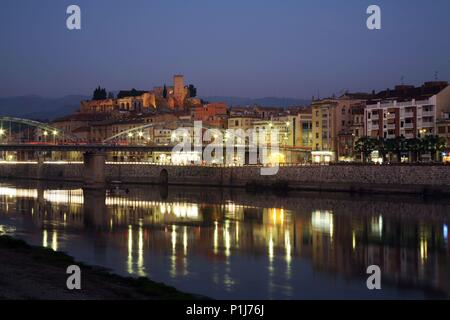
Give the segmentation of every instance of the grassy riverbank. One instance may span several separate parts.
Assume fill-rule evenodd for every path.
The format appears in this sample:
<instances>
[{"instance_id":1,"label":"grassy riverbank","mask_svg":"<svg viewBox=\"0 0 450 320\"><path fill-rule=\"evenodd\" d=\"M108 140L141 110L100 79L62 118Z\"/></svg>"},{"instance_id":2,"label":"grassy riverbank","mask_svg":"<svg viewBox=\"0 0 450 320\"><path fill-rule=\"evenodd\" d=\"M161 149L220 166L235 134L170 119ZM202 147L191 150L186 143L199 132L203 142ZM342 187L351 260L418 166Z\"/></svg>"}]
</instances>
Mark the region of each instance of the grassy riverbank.
<instances>
[{"instance_id":1,"label":"grassy riverbank","mask_svg":"<svg viewBox=\"0 0 450 320\"><path fill-rule=\"evenodd\" d=\"M89 266L76 261L67 254L40 247L31 246L23 241L7 236L0 236L0 299L67 299L88 300L149 299L153 300L182 299L198 299L199 297L179 291L163 284L154 282L146 278L134 278L122 277L111 273L104 268ZM78 265L81 270L81 290L68 290L66 286L67 277L66 270L69 265Z\"/></svg>"}]
</instances>

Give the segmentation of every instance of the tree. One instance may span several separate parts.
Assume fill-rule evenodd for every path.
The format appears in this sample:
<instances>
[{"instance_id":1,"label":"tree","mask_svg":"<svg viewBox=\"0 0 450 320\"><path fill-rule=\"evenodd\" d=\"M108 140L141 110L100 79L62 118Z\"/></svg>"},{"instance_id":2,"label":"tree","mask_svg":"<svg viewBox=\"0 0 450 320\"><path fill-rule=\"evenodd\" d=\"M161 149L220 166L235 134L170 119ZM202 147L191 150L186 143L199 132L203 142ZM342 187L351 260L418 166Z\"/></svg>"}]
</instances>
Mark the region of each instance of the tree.
<instances>
[{"instance_id":1,"label":"tree","mask_svg":"<svg viewBox=\"0 0 450 320\"><path fill-rule=\"evenodd\" d=\"M377 145L377 149L383 160L383 163L387 161L386 157L389 151L387 141L385 138L380 137L378 140Z\"/></svg>"},{"instance_id":2,"label":"tree","mask_svg":"<svg viewBox=\"0 0 450 320\"><path fill-rule=\"evenodd\" d=\"M416 162L418 161L422 146L421 140L417 138L414 138L406 140L406 149L410 154L410 161L412 162Z\"/></svg>"},{"instance_id":3,"label":"tree","mask_svg":"<svg viewBox=\"0 0 450 320\"><path fill-rule=\"evenodd\" d=\"M363 162L366 163L371 154L374 150L376 150L378 142L376 138L370 137L362 137L356 142L355 147L355 151L361 153L363 156Z\"/></svg>"},{"instance_id":4,"label":"tree","mask_svg":"<svg viewBox=\"0 0 450 320\"><path fill-rule=\"evenodd\" d=\"M397 137L394 139L395 151L397 158L397 162L401 162L401 159L402 153L406 151L406 140L403 135L399 137Z\"/></svg>"},{"instance_id":5,"label":"tree","mask_svg":"<svg viewBox=\"0 0 450 320\"><path fill-rule=\"evenodd\" d=\"M102 88L100 86L94 90L93 96L92 100L105 100L107 98L107 94L106 89Z\"/></svg>"},{"instance_id":6,"label":"tree","mask_svg":"<svg viewBox=\"0 0 450 320\"><path fill-rule=\"evenodd\" d=\"M385 142L387 152L389 155L388 159L390 163L392 160L392 152L393 154L396 150L396 143L395 139L386 139Z\"/></svg>"},{"instance_id":7,"label":"tree","mask_svg":"<svg viewBox=\"0 0 450 320\"><path fill-rule=\"evenodd\" d=\"M163 98L167 98L167 92L168 94L166 86L164 83L163 94L162 92Z\"/></svg>"},{"instance_id":8,"label":"tree","mask_svg":"<svg viewBox=\"0 0 450 320\"><path fill-rule=\"evenodd\" d=\"M189 97L192 98L196 97L197 95L197 90L195 86L191 84L188 87Z\"/></svg>"},{"instance_id":9,"label":"tree","mask_svg":"<svg viewBox=\"0 0 450 320\"><path fill-rule=\"evenodd\" d=\"M422 139L422 148L425 152L429 152L432 161L436 161L436 156L437 152L440 152L446 149L446 141L444 138L437 136L433 135L429 135Z\"/></svg>"}]
</instances>

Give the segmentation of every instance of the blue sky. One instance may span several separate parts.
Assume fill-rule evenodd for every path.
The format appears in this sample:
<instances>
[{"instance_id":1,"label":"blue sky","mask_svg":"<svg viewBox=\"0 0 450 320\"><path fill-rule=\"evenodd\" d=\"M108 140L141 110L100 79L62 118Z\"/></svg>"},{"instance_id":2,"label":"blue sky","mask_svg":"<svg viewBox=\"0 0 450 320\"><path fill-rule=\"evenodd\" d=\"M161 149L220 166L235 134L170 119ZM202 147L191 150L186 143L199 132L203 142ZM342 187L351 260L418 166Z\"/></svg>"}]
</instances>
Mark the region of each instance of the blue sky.
<instances>
[{"instance_id":1,"label":"blue sky","mask_svg":"<svg viewBox=\"0 0 450 320\"><path fill-rule=\"evenodd\" d=\"M405 83L415 84L434 79L435 70L439 72L439 79L450 80L450 18L450 0L410 0L380 1L350 0L168 0L1 0L0 17L0 96L35 94L46 96L62 96L68 94L90 94L95 86L101 85L110 90L133 88L150 90L153 86L171 82L172 74L180 73L185 75L187 82L195 84L201 96L221 95L249 97L271 96L309 98L320 90L321 97L346 90L357 91L381 90L399 83L403 75ZM66 27L66 8L71 4L80 5L82 13L82 31L69 31ZM372 32L366 28L366 9L371 4L378 4L382 10L382 30Z\"/></svg>"}]
</instances>

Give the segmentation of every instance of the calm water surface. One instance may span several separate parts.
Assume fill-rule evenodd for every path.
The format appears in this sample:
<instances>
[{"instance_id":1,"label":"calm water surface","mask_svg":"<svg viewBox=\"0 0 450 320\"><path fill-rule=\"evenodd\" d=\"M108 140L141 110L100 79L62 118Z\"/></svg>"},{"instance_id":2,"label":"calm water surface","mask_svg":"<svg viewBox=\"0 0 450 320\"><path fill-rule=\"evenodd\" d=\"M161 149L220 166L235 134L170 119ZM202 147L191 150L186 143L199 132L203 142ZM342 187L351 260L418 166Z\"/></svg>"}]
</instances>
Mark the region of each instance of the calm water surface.
<instances>
[{"instance_id":1,"label":"calm water surface","mask_svg":"<svg viewBox=\"0 0 450 320\"><path fill-rule=\"evenodd\" d=\"M364 197L330 193L252 194L238 189L135 187L117 191L87 191L76 185L68 185L16 182L0 182L0 233L9 234L33 244L64 251L83 262L106 267L121 275L144 276L176 287L182 290L221 299L297 299L330 298L397 299L450 298L450 251L448 241L448 226L450 222L450 200L426 200L416 197ZM365 269L374 263L382 268L382 290L376 292L367 290Z\"/></svg>"}]
</instances>

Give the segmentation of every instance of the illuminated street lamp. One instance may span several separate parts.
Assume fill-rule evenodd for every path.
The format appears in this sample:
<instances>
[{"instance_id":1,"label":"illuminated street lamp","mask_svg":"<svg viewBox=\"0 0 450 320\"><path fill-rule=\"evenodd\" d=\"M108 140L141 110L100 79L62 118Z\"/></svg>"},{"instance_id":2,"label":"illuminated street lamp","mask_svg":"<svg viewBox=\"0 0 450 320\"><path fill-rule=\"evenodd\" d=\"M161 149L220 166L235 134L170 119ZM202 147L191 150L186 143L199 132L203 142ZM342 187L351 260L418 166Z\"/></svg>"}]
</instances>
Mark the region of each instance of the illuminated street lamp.
<instances>
[{"instance_id":1,"label":"illuminated street lamp","mask_svg":"<svg viewBox=\"0 0 450 320\"><path fill-rule=\"evenodd\" d=\"M57 130L53 130L52 135L53 133L53 138L55 145L56 143L56 138L58 134Z\"/></svg>"},{"instance_id":2,"label":"illuminated street lamp","mask_svg":"<svg viewBox=\"0 0 450 320\"><path fill-rule=\"evenodd\" d=\"M138 134L138 135L141 139L143 137L143 133L141 130Z\"/></svg>"},{"instance_id":3,"label":"illuminated street lamp","mask_svg":"<svg viewBox=\"0 0 450 320\"><path fill-rule=\"evenodd\" d=\"M2 128L0 128L0 136L3 136L5 134L5 130Z\"/></svg>"}]
</instances>

